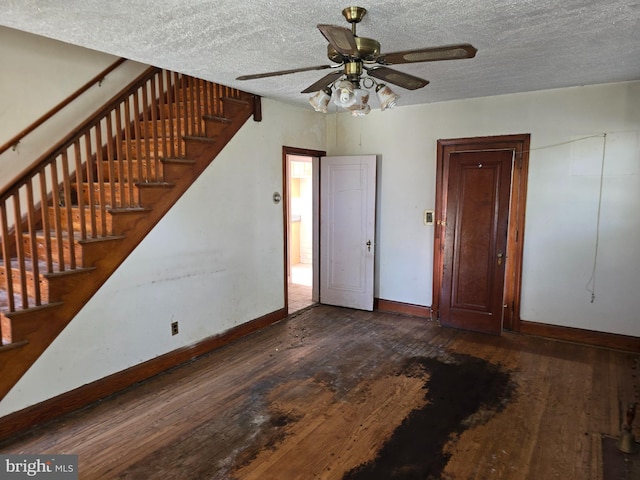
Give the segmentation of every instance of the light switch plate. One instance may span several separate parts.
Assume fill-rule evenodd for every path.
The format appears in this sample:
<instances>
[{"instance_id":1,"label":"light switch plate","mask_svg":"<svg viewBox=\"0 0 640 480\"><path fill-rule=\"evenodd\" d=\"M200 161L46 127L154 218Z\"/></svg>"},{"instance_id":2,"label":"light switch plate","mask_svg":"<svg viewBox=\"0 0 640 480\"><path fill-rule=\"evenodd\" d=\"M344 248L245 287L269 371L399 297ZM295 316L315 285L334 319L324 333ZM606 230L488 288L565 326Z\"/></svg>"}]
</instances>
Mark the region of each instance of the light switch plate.
<instances>
[{"instance_id":1,"label":"light switch plate","mask_svg":"<svg viewBox=\"0 0 640 480\"><path fill-rule=\"evenodd\" d=\"M434 223L434 211L432 210L425 210L424 213L423 217L423 221L424 225L433 225Z\"/></svg>"}]
</instances>

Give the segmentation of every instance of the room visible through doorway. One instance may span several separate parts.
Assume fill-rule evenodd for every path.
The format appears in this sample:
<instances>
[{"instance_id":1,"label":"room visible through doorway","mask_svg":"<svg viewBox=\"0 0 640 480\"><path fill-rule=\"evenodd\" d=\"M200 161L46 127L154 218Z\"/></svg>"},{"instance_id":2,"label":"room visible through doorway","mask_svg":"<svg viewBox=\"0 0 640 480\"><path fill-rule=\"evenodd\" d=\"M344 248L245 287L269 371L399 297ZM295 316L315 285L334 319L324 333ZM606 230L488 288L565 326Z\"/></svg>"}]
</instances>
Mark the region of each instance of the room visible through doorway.
<instances>
[{"instance_id":1,"label":"room visible through doorway","mask_svg":"<svg viewBox=\"0 0 640 480\"><path fill-rule=\"evenodd\" d=\"M287 286L288 296L287 300L289 313L296 312L313 304L314 266L314 199L313 157L298 155L286 155L287 183L287 204L288 208L287 223Z\"/></svg>"}]
</instances>

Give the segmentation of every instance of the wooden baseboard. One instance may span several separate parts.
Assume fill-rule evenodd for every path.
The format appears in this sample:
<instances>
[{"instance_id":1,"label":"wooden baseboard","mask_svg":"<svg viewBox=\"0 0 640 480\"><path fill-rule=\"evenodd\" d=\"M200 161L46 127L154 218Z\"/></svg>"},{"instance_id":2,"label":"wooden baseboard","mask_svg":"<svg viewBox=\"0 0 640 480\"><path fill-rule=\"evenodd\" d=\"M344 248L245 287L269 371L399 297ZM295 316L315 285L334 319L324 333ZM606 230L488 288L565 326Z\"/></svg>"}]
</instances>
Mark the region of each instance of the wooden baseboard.
<instances>
[{"instance_id":1,"label":"wooden baseboard","mask_svg":"<svg viewBox=\"0 0 640 480\"><path fill-rule=\"evenodd\" d=\"M429 307L382 299L374 299L374 309L376 310L420 317L427 318L431 318L431 308Z\"/></svg>"},{"instance_id":2,"label":"wooden baseboard","mask_svg":"<svg viewBox=\"0 0 640 480\"><path fill-rule=\"evenodd\" d=\"M24 409L10 414L0 418L0 441L25 430L52 420L57 417L81 408L118 392L134 384L152 377L169 369L194 359L249 334L261 329L286 317L286 309L280 309L192 345L178 349L78 388Z\"/></svg>"},{"instance_id":3,"label":"wooden baseboard","mask_svg":"<svg viewBox=\"0 0 640 480\"><path fill-rule=\"evenodd\" d=\"M619 350L630 351L636 353L640 352L640 337L636 337L610 333L540 323L522 320L520 323L520 333L525 334L578 343Z\"/></svg>"},{"instance_id":4,"label":"wooden baseboard","mask_svg":"<svg viewBox=\"0 0 640 480\"><path fill-rule=\"evenodd\" d=\"M547 324L521 320L519 333L589 345L636 353L640 352L640 337L636 337L610 333ZM432 312L430 307L416 305L375 298L374 303L374 309L377 310L432 319Z\"/></svg>"}]
</instances>

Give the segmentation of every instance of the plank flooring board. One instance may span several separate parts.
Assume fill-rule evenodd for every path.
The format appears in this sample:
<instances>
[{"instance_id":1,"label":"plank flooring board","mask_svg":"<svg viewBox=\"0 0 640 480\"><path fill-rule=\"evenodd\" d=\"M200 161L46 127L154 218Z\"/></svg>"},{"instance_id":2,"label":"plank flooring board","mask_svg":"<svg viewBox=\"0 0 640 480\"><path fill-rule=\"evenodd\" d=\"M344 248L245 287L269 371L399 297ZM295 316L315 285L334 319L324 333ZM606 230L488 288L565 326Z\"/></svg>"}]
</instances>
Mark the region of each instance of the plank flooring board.
<instances>
[{"instance_id":1,"label":"plank flooring board","mask_svg":"<svg viewBox=\"0 0 640 480\"><path fill-rule=\"evenodd\" d=\"M639 355L509 333L496 337L440 327L422 318L379 312L367 312L317 305L77 412L0 444L1 453L78 453L81 479L217 479L224 480L391 479L384 462L398 461L393 478L428 478L415 473L429 463L433 477L449 480L491 479L514 480L554 479L602 480L600 434L618 435L620 410L637 392L636 362ZM481 404L450 425L441 439L430 444L423 454L425 464L408 456L412 446L396 442L405 437L419 446L442 426L435 417L433 429L419 422L429 412L447 417L447 408L456 409L481 389L493 389L500 379L509 381L498 386L499 398L478 397Z\"/></svg>"},{"instance_id":2,"label":"plank flooring board","mask_svg":"<svg viewBox=\"0 0 640 480\"><path fill-rule=\"evenodd\" d=\"M576 475L574 461L579 458L581 437L583 430L572 414L574 410L586 411L581 397L578 393L577 386L584 387L584 380L580 371L583 363L553 359L549 371L551 385L558 385L563 388L549 390L546 402L546 407L541 421L536 451L536 455L533 460L531 469L532 475L540 475L545 472L550 473L550 478L556 478L563 472L567 472L573 478L581 478L583 475ZM564 345L565 349L575 349L574 345ZM548 441L552 438L553 442Z\"/></svg>"},{"instance_id":3,"label":"plank flooring board","mask_svg":"<svg viewBox=\"0 0 640 480\"><path fill-rule=\"evenodd\" d=\"M515 444L513 439L509 438L509 426L505 421L508 417L508 406L506 411L485 423L480 416L472 422L477 423L474 428L466 431L458 438L454 439L448 447L452 457L444 472L452 478L513 478L509 476L501 476L502 467L508 467L505 457ZM466 339L458 344L457 350L462 354L472 350L476 356L497 364L508 365L513 365L513 353L511 348L499 348L512 344L513 338L503 337L477 336L465 332ZM455 461L457 457L465 461Z\"/></svg>"}]
</instances>

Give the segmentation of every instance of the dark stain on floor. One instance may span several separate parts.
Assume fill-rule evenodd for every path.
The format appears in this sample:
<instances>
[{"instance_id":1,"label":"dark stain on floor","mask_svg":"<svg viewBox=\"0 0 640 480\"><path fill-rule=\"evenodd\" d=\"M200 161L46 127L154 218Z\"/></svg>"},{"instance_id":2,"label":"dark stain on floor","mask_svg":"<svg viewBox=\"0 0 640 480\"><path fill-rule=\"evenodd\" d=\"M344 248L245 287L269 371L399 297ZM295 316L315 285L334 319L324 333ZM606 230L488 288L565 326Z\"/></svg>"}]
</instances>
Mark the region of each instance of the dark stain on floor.
<instances>
[{"instance_id":1,"label":"dark stain on floor","mask_svg":"<svg viewBox=\"0 0 640 480\"><path fill-rule=\"evenodd\" d=\"M450 457L444 450L449 440L459 435L471 426L468 418L487 419L504 408L511 398L515 390L510 374L500 367L481 359L465 355L454 355L451 363L432 358L417 357L407 360L401 374L413 375L422 370L430 376L424 385L426 405L419 409L413 410L396 429L390 438L379 451L374 459L355 468L345 474L342 480L381 480L400 479L405 480L418 479L423 480L440 479ZM486 414L478 415L481 411Z\"/></svg>"}]
</instances>

